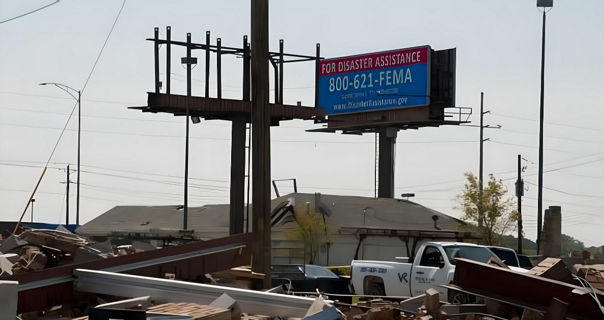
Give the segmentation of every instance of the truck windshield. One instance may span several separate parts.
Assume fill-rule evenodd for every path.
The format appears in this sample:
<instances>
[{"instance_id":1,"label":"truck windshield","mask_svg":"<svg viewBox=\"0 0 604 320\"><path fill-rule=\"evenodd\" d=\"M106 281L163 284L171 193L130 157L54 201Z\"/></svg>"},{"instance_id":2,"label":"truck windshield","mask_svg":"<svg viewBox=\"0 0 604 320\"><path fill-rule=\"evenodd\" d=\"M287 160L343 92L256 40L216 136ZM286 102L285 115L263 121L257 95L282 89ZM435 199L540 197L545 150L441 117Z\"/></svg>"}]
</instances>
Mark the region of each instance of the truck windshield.
<instances>
[{"instance_id":1,"label":"truck windshield","mask_svg":"<svg viewBox=\"0 0 604 320\"><path fill-rule=\"evenodd\" d=\"M495 259L499 259L488 249L483 247L465 246L445 246L444 249L451 264L455 264L455 258L464 258L476 261L485 263L492 257Z\"/></svg>"}]
</instances>

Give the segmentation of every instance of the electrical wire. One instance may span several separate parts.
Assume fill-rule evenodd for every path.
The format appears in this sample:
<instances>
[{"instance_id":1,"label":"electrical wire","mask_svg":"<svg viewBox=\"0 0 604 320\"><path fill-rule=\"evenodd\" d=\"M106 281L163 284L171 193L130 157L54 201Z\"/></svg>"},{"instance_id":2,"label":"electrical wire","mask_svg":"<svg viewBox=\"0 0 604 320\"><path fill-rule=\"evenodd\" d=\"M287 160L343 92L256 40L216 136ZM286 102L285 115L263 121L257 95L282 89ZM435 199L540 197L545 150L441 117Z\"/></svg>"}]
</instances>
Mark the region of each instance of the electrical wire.
<instances>
[{"instance_id":1,"label":"electrical wire","mask_svg":"<svg viewBox=\"0 0 604 320\"><path fill-rule=\"evenodd\" d=\"M61 140L66 130L70 120L73 115L75 108L79 105L81 100L81 96L77 100L73 107L69 116L63 127L55 144L47 160L43 170L39 178L37 183L32 192L23 212L20 217L15 227L15 233L19 226L28 207L36 192L38 187L42 180L49 164L53 156L56 151ZM123 0L122 5L117 15L101 49L98 54L94 64L80 92L81 94L86 89L88 82L93 74L97 64L102 54L110 36L113 31L125 4L126 0Z\"/></svg>"},{"instance_id":2,"label":"electrical wire","mask_svg":"<svg viewBox=\"0 0 604 320\"><path fill-rule=\"evenodd\" d=\"M84 93L88 83L92 76L94 72L102 54L111 35L124 7L126 0L123 0L122 4L107 36L98 54L91 70L90 71L86 80L79 93ZM81 97L80 100L75 103L69 116L59 136L55 145L52 150L48 159L47 164L50 162L64 134L71 118L72 117L76 107L80 103Z\"/></svg>"},{"instance_id":3,"label":"electrical wire","mask_svg":"<svg viewBox=\"0 0 604 320\"><path fill-rule=\"evenodd\" d=\"M25 93L10 91L0 91L0 94L6 94L23 96L30 97L38 97L54 99L67 100L72 100L72 98L65 97L63 96L45 95ZM95 99L91 98L86 100L88 101L86 102L95 102L111 104L117 104L121 105L130 104L130 105L140 103L138 102L131 102L119 101L107 100Z\"/></svg>"},{"instance_id":4,"label":"electrical wire","mask_svg":"<svg viewBox=\"0 0 604 320\"><path fill-rule=\"evenodd\" d=\"M373 144L373 141L339 141L317 140L271 140L272 143L299 143L322 144L353 144L357 145L362 144ZM94 130L88 130L80 130L83 132L103 134L121 135L140 136L146 137L182 139L182 136L178 135L165 135L155 134L133 133L116 131ZM475 141L463 140L427 140L423 141L402 141L398 144L415 144L454 143L472 143ZM41 129L58 130L62 130L62 134L66 131L70 131L74 132L78 130L75 129L69 129L65 128L63 129L55 127L45 126L30 125L7 123L9 122L0 122L0 125ZM230 138L198 137L193 136L189 138L191 139L215 141L230 141Z\"/></svg>"},{"instance_id":5,"label":"electrical wire","mask_svg":"<svg viewBox=\"0 0 604 320\"><path fill-rule=\"evenodd\" d=\"M0 21L0 25L1 24L20 18L26 16L44 9L49 7L53 5L58 3L61 0L56 0L55 2L51 3L39 8L25 13L12 18Z\"/></svg>"},{"instance_id":6,"label":"electrical wire","mask_svg":"<svg viewBox=\"0 0 604 320\"><path fill-rule=\"evenodd\" d=\"M535 149L536 147L534 146L521 144L511 143L502 142L491 139L488 141L491 142L495 144L506 145L521 147L526 148ZM556 152L572 154L579 155L586 155L586 154L563 150L551 148L544 148L544 150L547 150Z\"/></svg>"},{"instance_id":7,"label":"electrical wire","mask_svg":"<svg viewBox=\"0 0 604 320\"><path fill-rule=\"evenodd\" d=\"M573 142L577 142L593 144L601 145L604 144L604 141L595 141L591 140L577 139L565 137L561 137L548 135L547 138L548 138L571 141ZM534 136L534 135L535 134L526 132L513 130L507 128L501 131L505 133L510 133L523 135L527 135Z\"/></svg>"},{"instance_id":8,"label":"electrical wire","mask_svg":"<svg viewBox=\"0 0 604 320\"><path fill-rule=\"evenodd\" d=\"M579 129L597 131L604 132L604 130L602 129L583 126L574 125L558 123L554 122L544 122L544 123L549 125L560 126ZM492 115L501 117L514 119L519 120L529 121L533 122L537 122L539 120L527 118L515 116L506 115L494 112L491 112Z\"/></svg>"},{"instance_id":9,"label":"electrical wire","mask_svg":"<svg viewBox=\"0 0 604 320\"><path fill-rule=\"evenodd\" d=\"M587 289L587 293L593 298L600 310L603 315L604 315L604 306L602 306L596 293L595 294L595 290L587 280L583 278L576 275L572 274L573 278L574 278L579 281L582 286L586 289ZM592 269L591 267L590 270Z\"/></svg>"}]
</instances>

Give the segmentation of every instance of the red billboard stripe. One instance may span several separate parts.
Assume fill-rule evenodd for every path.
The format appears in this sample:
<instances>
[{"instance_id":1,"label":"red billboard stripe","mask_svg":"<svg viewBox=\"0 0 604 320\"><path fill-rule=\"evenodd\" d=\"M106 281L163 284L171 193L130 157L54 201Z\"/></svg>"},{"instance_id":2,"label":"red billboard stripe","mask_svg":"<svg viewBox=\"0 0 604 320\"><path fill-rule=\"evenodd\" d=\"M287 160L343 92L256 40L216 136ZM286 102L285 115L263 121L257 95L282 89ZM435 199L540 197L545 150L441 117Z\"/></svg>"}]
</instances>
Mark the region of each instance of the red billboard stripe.
<instances>
[{"instance_id":1,"label":"red billboard stripe","mask_svg":"<svg viewBox=\"0 0 604 320\"><path fill-rule=\"evenodd\" d=\"M402 49L384 52L360 55L338 58L321 60L319 68L319 76L330 75L367 70L385 68L389 68L406 65L426 63L428 58L428 47L422 47L406 49Z\"/></svg>"}]
</instances>

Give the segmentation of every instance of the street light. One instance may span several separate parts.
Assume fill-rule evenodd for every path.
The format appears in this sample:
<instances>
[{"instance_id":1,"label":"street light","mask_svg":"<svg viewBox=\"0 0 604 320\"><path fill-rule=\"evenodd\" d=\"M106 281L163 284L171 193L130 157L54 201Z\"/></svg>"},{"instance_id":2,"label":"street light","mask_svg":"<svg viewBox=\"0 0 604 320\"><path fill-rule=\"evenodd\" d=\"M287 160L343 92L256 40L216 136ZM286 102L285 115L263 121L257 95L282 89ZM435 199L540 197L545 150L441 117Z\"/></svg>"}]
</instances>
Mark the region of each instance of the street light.
<instances>
[{"instance_id":1,"label":"street light","mask_svg":"<svg viewBox=\"0 0 604 320\"><path fill-rule=\"evenodd\" d=\"M31 200L31 223L35 222L34 221L34 204L35 200L33 197Z\"/></svg>"},{"instance_id":2,"label":"street light","mask_svg":"<svg viewBox=\"0 0 604 320\"><path fill-rule=\"evenodd\" d=\"M78 107L78 119L77 142L77 167L76 200L76 225L79 225L80 201L80 155L81 151L80 149L81 127L81 91L60 83L51 82L45 83L40 83L40 85L52 85L62 90L67 93L73 98L77 101ZM77 97L71 92L77 92Z\"/></svg>"},{"instance_id":3,"label":"street light","mask_svg":"<svg viewBox=\"0 0 604 320\"><path fill-rule=\"evenodd\" d=\"M553 7L553 0L537 0L537 8L543 8L542 38L541 63L541 82L540 105L540 119L539 142L539 154L538 177L538 201L537 232L537 252L539 255L540 247L540 237L542 226L542 213L543 191L543 135L544 113L544 79L545 57L545 38L546 18L547 8Z\"/></svg>"}]
</instances>

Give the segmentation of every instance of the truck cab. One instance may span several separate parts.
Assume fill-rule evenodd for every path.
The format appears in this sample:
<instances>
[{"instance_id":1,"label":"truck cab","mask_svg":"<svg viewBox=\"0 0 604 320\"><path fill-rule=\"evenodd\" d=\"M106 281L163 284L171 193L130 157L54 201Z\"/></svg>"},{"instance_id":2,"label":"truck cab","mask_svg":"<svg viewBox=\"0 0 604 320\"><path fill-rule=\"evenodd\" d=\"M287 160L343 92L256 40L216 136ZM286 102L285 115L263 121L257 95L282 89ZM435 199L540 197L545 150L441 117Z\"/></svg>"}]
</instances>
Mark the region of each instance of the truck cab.
<instances>
[{"instance_id":1,"label":"truck cab","mask_svg":"<svg viewBox=\"0 0 604 320\"><path fill-rule=\"evenodd\" d=\"M497 256L486 247L468 243L442 242L425 242L419 249L414 259L407 263L399 262L353 260L351 264L351 285L353 292L357 294L376 295L399 296L409 297L423 294L428 288L433 288L443 295L447 295L447 290L441 286L452 281L455 270L455 258L465 258L486 263L491 258L498 260Z\"/></svg>"}]
</instances>

